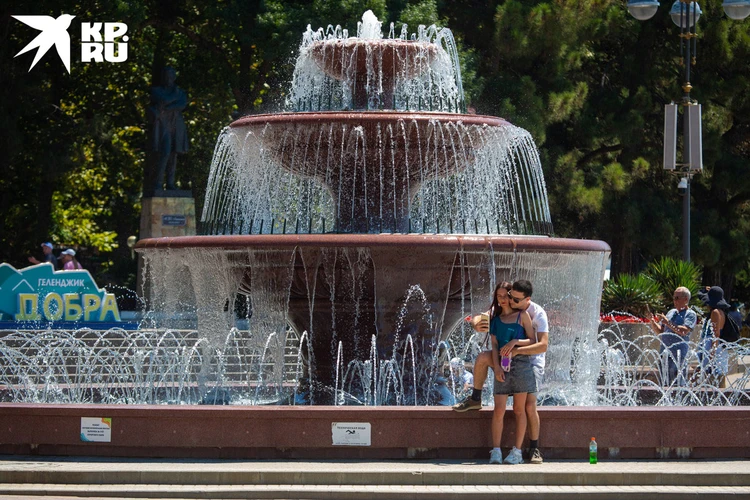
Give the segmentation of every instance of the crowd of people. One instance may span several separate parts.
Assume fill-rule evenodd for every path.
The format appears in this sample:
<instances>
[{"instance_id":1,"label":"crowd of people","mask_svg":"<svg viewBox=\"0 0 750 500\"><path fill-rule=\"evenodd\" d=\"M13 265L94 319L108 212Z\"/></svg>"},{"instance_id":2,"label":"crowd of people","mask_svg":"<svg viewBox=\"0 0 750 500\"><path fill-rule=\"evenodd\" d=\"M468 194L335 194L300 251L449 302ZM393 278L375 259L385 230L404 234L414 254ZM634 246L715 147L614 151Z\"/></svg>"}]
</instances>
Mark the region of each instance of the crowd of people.
<instances>
[{"instance_id":1,"label":"crowd of people","mask_svg":"<svg viewBox=\"0 0 750 500\"><path fill-rule=\"evenodd\" d=\"M43 256L41 261L33 256L28 256L28 261L33 265L44 263L50 263L55 270L61 269L66 271L71 270L79 270L83 268L76 257L76 251L71 248L64 249L57 258L53 252L54 248L53 244L49 242L45 242L41 244Z\"/></svg>"},{"instance_id":2,"label":"crowd of people","mask_svg":"<svg viewBox=\"0 0 750 500\"><path fill-rule=\"evenodd\" d=\"M699 291L697 296L708 309L708 313L704 315L697 344L696 355L698 359L697 371L703 373L703 378L708 378L720 388L726 387L729 368L729 350L731 345L739 339L743 324L748 324L747 320L743 321L737 307L730 304L725 300L723 288L714 285ZM664 361L662 385L685 387L691 379L689 372L689 344L690 336L698 324L698 313L689 304L692 297L690 290L685 287L677 287L673 294L673 307L665 314L657 313L649 316L650 328L659 336L661 357ZM695 371L692 378L696 378Z\"/></svg>"}]
</instances>

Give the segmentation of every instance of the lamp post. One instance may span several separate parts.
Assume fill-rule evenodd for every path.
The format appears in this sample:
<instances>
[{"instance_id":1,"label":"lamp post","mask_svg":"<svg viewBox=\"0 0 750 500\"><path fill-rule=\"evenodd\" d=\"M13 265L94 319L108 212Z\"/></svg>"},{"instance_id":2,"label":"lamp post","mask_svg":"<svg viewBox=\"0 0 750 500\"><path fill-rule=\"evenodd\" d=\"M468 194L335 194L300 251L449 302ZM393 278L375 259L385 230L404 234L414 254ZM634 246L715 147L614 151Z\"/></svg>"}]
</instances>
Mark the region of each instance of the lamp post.
<instances>
[{"instance_id":1,"label":"lamp post","mask_svg":"<svg viewBox=\"0 0 750 500\"><path fill-rule=\"evenodd\" d=\"M695 64L696 44L697 40L696 27L702 12L698 2L693 0L676 0L670 10L670 18L680 29L680 48L684 72L682 88L684 92L680 105L683 109L683 137L682 162L677 164L677 125L678 105L673 102L665 106L664 145L664 169L677 173L680 177L678 191L683 197L683 229L682 234L683 260L690 261L690 178L702 171L701 105L691 99L690 92L693 88L690 82L691 76L691 66ZM627 9L633 17L642 21L650 19L657 11L660 5L657 0L628 0ZM750 13L750 0L724 0L723 7L728 17L738 20L746 18Z\"/></svg>"}]
</instances>

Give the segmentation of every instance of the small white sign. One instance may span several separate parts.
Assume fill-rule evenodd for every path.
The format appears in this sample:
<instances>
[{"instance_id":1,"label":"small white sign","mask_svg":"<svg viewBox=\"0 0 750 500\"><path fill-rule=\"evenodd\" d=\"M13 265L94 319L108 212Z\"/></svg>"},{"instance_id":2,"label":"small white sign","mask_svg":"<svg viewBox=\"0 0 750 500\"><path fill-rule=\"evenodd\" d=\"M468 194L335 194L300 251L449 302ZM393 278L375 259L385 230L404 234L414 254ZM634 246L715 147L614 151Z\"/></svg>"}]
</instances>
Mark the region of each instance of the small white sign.
<instances>
[{"instance_id":1,"label":"small white sign","mask_svg":"<svg viewBox=\"0 0 750 500\"><path fill-rule=\"evenodd\" d=\"M111 434L112 418L101 418L81 417L81 426L80 437L82 442L111 442Z\"/></svg>"},{"instance_id":2,"label":"small white sign","mask_svg":"<svg viewBox=\"0 0 750 500\"><path fill-rule=\"evenodd\" d=\"M371 423L346 423L334 422L332 425L332 445L355 446L371 446Z\"/></svg>"}]
</instances>

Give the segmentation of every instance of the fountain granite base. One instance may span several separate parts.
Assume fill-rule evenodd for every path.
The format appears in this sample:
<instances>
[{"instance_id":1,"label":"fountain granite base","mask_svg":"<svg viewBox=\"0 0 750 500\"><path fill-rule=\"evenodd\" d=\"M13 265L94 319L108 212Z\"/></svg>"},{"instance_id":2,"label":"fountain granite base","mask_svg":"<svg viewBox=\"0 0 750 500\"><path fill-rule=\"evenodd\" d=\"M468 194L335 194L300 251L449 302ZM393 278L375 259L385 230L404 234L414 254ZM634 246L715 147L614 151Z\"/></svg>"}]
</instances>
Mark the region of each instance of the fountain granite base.
<instances>
[{"instance_id":1,"label":"fountain granite base","mask_svg":"<svg viewBox=\"0 0 750 500\"><path fill-rule=\"evenodd\" d=\"M0 453L22 455L96 456L241 459L486 459L490 443L491 411L460 413L437 407L378 407L364 409L360 407L202 407L0 404ZM596 436L601 459L750 458L750 435L746 423L750 418L749 407L701 408L669 407L650 408L576 407L544 407L539 410L542 424L540 445L546 459L585 459L590 436ZM337 422L367 422L371 424L371 446L333 446L332 441L332 424ZM111 443L82 442L80 436L81 417L108 417L112 419ZM511 412L507 412L503 446L509 448L514 438Z\"/></svg>"}]
</instances>

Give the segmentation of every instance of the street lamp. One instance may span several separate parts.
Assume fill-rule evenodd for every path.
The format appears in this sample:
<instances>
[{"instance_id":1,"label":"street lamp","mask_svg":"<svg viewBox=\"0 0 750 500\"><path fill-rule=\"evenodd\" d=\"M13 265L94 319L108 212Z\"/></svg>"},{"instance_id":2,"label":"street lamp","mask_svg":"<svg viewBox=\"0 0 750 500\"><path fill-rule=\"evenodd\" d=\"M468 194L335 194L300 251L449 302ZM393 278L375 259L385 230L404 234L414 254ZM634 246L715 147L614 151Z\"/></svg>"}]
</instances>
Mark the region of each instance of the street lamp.
<instances>
[{"instance_id":1,"label":"street lamp","mask_svg":"<svg viewBox=\"0 0 750 500\"><path fill-rule=\"evenodd\" d=\"M677 125L678 105L673 102L665 106L664 143L664 169L677 173L680 177L678 191L683 197L683 260L690 261L690 182L692 176L701 172L702 164L701 105L691 98L690 93L692 86L690 82L691 68L695 63L696 44L697 40L696 25L703 12L696 0L676 0L670 10L670 18L680 29L680 48L684 73L683 87L684 94L680 105L683 109L683 137L682 162L677 164ZM641 21L649 19L656 13L660 4L657 0L628 0L627 7L631 15ZM750 0L724 0L723 7L728 17L738 20L746 18L750 13Z\"/></svg>"},{"instance_id":2,"label":"street lamp","mask_svg":"<svg viewBox=\"0 0 750 500\"><path fill-rule=\"evenodd\" d=\"M129 249L130 247L131 253L131 259L135 258L134 248L137 241L137 237L133 235L132 235L127 238L127 245Z\"/></svg>"},{"instance_id":3,"label":"street lamp","mask_svg":"<svg viewBox=\"0 0 750 500\"><path fill-rule=\"evenodd\" d=\"M725 0L723 3L723 8L727 16L735 20L743 20L750 15L750 0Z\"/></svg>"},{"instance_id":4,"label":"street lamp","mask_svg":"<svg viewBox=\"0 0 750 500\"><path fill-rule=\"evenodd\" d=\"M659 2L655 0L629 0L627 7L629 12L632 16L641 21L647 20L654 16L659 6Z\"/></svg>"}]
</instances>

